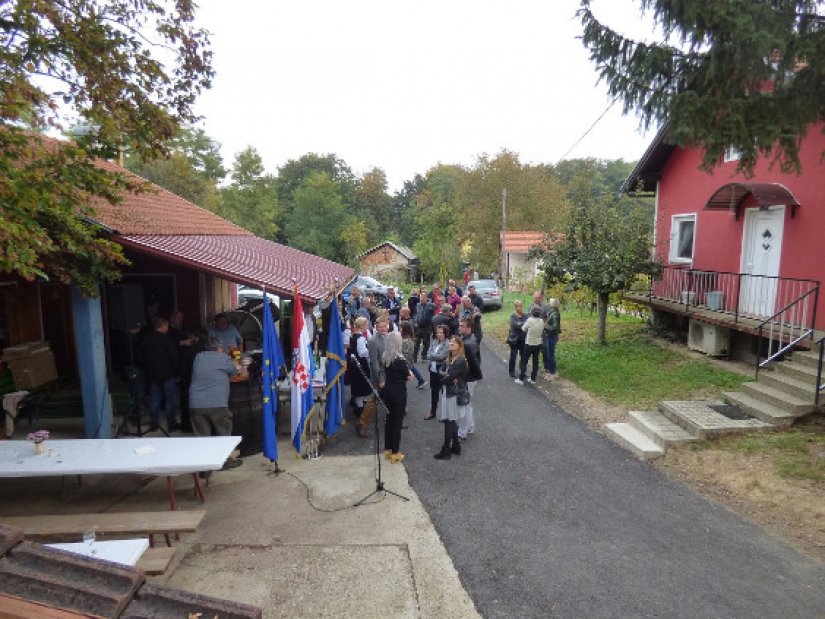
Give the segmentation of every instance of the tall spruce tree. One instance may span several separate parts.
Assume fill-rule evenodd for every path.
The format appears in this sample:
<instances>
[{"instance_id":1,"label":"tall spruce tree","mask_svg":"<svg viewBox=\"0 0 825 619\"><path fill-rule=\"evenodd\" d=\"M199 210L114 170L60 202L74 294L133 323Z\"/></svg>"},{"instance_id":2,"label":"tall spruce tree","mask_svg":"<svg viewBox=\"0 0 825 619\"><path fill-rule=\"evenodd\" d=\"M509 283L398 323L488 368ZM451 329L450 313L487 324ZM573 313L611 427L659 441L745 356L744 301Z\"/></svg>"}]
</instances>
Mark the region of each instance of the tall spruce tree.
<instances>
[{"instance_id":1,"label":"tall spruce tree","mask_svg":"<svg viewBox=\"0 0 825 619\"><path fill-rule=\"evenodd\" d=\"M598 20L590 8L591 0L581 0L578 14L583 26L583 42L611 94L623 102L625 112L635 111L647 127L653 122L667 123L668 139L680 146L699 144L703 149L703 167L710 170L730 147L740 152L739 169L749 175L760 155L776 160L784 171L800 171L799 152L800 138L811 125L825 116L825 14L818 0L639 0L642 12L651 13L666 40L650 43L628 39Z\"/></svg>"}]
</instances>

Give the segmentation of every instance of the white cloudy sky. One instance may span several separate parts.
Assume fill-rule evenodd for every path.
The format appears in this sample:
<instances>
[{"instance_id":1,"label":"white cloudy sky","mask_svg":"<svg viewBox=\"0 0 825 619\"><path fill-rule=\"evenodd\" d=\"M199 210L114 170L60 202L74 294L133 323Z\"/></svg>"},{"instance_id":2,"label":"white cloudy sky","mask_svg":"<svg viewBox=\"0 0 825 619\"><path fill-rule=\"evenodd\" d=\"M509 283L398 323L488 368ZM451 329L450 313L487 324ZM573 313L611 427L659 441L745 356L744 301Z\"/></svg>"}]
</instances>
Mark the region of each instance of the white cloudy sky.
<instances>
[{"instance_id":1,"label":"white cloudy sky","mask_svg":"<svg viewBox=\"0 0 825 619\"><path fill-rule=\"evenodd\" d=\"M419 0L413 3L390 0L201 0L197 21L212 33L216 77L213 88L202 96L197 107L207 133L222 144L225 163L230 166L236 152L253 145L260 153L269 172L308 152L337 154L359 174L376 165L386 170L391 190L399 189L402 182L440 162L471 165L477 155L506 148L519 153L523 162L557 162L564 156L639 159L654 133L643 134L634 115L623 117L618 102L578 146L570 150L610 103L577 36L581 28L575 14L579 0ZM595 0L594 12L610 25L637 38L651 35L633 0Z\"/></svg>"}]
</instances>

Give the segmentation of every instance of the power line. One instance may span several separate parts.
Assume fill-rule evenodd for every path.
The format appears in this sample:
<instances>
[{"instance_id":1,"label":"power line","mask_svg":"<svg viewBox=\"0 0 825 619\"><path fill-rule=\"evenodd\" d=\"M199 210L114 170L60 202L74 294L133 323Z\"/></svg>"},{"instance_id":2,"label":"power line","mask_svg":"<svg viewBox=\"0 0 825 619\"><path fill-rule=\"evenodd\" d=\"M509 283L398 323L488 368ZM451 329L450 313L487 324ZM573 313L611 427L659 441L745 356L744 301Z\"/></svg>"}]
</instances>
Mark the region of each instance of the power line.
<instances>
[{"instance_id":1,"label":"power line","mask_svg":"<svg viewBox=\"0 0 825 619\"><path fill-rule=\"evenodd\" d=\"M560 159L559 161L563 160L580 144L602 119L615 103L618 99L620 95L616 95L605 109L584 133L565 153Z\"/></svg>"}]
</instances>

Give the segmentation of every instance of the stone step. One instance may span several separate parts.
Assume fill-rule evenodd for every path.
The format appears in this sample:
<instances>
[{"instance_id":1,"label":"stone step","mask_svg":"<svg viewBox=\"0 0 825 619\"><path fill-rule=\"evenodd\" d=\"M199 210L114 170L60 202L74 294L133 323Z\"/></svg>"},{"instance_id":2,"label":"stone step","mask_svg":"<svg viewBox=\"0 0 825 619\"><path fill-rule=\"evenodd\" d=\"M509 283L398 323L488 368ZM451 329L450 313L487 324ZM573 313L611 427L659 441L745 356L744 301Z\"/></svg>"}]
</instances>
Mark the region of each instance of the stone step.
<instances>
[{"instance_id":1,"label":"stone step","mask_svg":"<svg viewBox=\"0 0 825 619\"><path fill-rule=\"evenodd\" d=\"M817 377L817 367L806 365L802 363L791 360L778 363L773 366L773 371L777 374L790 377L801 382L810 383L811 387L815 385Z\"/></svg>"},{"instance_id":2,"label":"stone step","mask_svg":"<svg viewBox=\"0 0 825 619\"><path fill-rule=\"evenodd\" d=\"M666 450L668 446L675 443L695 441L700 440L698 438L657 411L629 411L629 424L646 436L660 448Z\"/></svg>"},{"instance_id":3,"label":"stone step","mask_svg":"<svg viewBox=\"0 0 825 619\"><path fill-rule=\"evenodd\" d=\"M805 382L787 374L783 374L769 371L763 371L759 373L758 383L784 392L804 402L814 403L815 397L815 382Z\"/></svg>"},{"instance_id":4,"label":"stone step","mask_svg":"<svg viewBox=\"0 0 825 619\"><path fill-rule=\"evenodd\" d=\"M816 369L819 363L819 352L817 347L813 350L809 351L804 351L798 350L793 352L792 359L793 363L798 363Z\"/></svg>"},{"instance_id":5,"label":"stone step","mask_svg":"<svg viewBox=\"0 0 825 619\"><path fill-rule=\"evenodd\" d=\"M751 382L740 385L740 392L762 401L774 407L788 412L797 417L808 413L813 410L813 403L802 400L783 391L761 383Z\"/></svg>"},{"instance_id":6,"label":"stone step","mask_svg":"<svg viewBox=\"0 0 825 619\"><path fill-rule=\"evenodd\" d=\"M695 437L702 439L714 436L739 432L765 429L771 427L768 423L756 418L738 419L732 419L711 408L711 405L723 405L721 401L664 401L659 403L659 410L663 415Z\"/></svg>"},{"instance_id":7,"label":"stone step","mask_svg":"<svg viewBox=\"0 0 825 619\"><path fill-rule=\"evenodd\" d=\"M609 423L604 425L607 435L620 445L641 459L648 460L660 457L664 454L664 450L642 433L628 423Z\"/></svg>"},{"instance_id":8,"label":"stone step","mask_svg":"<svg viewBox=\"0 0 825 619\"><path fill-rule=\"evenodd\" d=\"M726 400L736 405L749 414L768 424L779 427L791 425L796 418L796 416L790 412L776 407L762 400L742 392L725 392L722 395Z\"/></svg>"}]
</instances>

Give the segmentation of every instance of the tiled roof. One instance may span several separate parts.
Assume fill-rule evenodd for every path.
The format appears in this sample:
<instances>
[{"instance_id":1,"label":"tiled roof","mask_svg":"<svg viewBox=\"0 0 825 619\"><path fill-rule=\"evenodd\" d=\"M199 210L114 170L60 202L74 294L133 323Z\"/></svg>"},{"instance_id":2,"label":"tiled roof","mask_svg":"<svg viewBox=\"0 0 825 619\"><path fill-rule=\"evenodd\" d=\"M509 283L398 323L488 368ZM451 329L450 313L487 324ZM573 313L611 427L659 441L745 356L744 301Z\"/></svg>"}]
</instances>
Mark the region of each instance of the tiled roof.
<instances>
[{"instance_id":1,"label":"tiled roof","mask_svg":"<svg viewBox=\"0 0 825 619\"><path fill-rule=\"evenodd\" d=\"M358 256L359 261L365 256L387 245L391 246L393 248L399 253L409 260L412 260L416 258L415 254L410 248L390 241L385 241L367 250Z\"/></svg>"},{"instance_id":2,"label":"tiled roof","mask_svg":"<svg viewBox=\"0 0 825 619\"><path fill-rule=\"evenodd\" d=\"M355 276L354 269L329 260L251 235L131 235L115 236L114 240L127 247L152 254L168 260L210 272L231 281L256 287L263 287L280 295L291 296L294 277L298 284L301 298L313 303L323 298L337 277L341 287Z\"/></svg>"},{"instance_id":3,"label":"tiled roof","mask_svg":"<svg viewBox=\"0 0 825 619\"><path fill-rule=\"evenodd\" d=\"M502 251L512 253L528 253L531 248L538 245L546 245L549 240L553 239L554 235L541 232L531 232L527 231L509 232L501 233L502 245Z\"/></svg>"},{"instance_id":4,"label":"tiled roof","mask_svg":"<svg viewBox=\"0 0 825 619\"><path fill-rule=\"evenodd\" d=\"M190 235L194 234L251 235L252 233L162 188L150 183L150 190L141 193L124 195L122 201L114 206L101 198L92 203L98 214L94 219L107 228L124 235L139 234L162 235ZM118 172L139 179L136 175L110 162L98 161L97 165L105 169Z\"/></svg>"},{"instance_id":5,"label":"tiled roof","mask_svg":"<svg viewBox=\"0 0 825 619\"><path fill-rule=\"evenodd\" d=\"M146 192L125 194L121 202L113 205L102 199L96 199L92 204L97 212L93 220L102 225L116 241L127 247L214 274L237 283L266 288L283 296L292 296L293 278L297 281L301 297L312 304L323 298L338 277L341 287L355 276L354 269L290 247L259 238L243 228L160 187L144 181L151 187ZM117 172L142 181L139 177L113 162L96 160L94 164L111 172ZM53 148L61 142L57 139L39 135L46 148Z\"/></svg>"}]
</instances>

